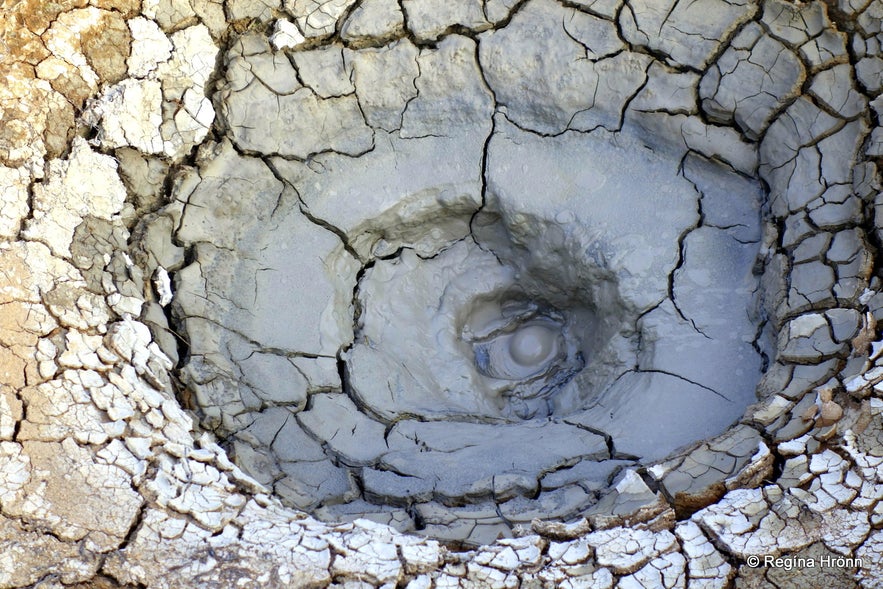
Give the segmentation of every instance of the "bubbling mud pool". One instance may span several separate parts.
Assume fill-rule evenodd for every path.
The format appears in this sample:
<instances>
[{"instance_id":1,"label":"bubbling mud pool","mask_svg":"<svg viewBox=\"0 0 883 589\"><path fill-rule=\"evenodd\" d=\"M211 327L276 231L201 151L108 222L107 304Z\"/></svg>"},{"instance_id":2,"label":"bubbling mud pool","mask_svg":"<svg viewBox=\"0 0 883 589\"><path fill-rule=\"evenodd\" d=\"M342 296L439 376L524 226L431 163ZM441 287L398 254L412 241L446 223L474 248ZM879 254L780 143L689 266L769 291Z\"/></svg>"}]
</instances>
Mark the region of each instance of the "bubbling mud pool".
<instances>
[{"instance_id":1,"label":"bubbling mud pool","mask_svg":"<svg viewBox=\"0 0 883 589\"><path fill-rule=\"evenodd\" d=\"M483 520L478 533L451 539L479 541L533 517L569 517L592 506L618 473L660 460L678 449L725 431L753 400L762 369L757 264L761 235L761 190L757 182L709 160L691 155L683 164L623 135L569 133L551 139L526 133L498 114L487 144L485 195L461 195L479 204L464 212L428 201L403 232L393 216L366 218L372 228L350 247L302 213L301 200L332 198L345 185L357 199L368 182L333 154L307 165L281 159L260 168L260 177L280 191L273 216L225 249L199 246L201 274L229 291L248 295L234 304L219 303L223 357L194 355L187 367L206 412L229 438L232 453L245 471L275 488L282 500L328 518L386 514L406 529L440 530L450 518ZM222 301L220 288L193 300L202 310L188 309L185 280L177 296L190 332L210 300ZM242 169L243 158L221 144L209 167L222 170ZM387 154L365 154L383 168L387 156L407 170L411 161L392 147ZM238 377L232 387L217 378L217 369L199 363L208 357ZM201 230L199 223L185 214L181 232ZM190 199L215 188L204 181ZM413 198L405 184L402 199Z\"/></svg>"},{"instance_id":2,"label":"bubbling mud pool","mask_svg":"<svg viewBox=\"0 0 883 589\"><path fill-rule=\"evenodd\" d=\"M330 43L288 50L250 32L230 46L216 98L224 136L201 146L194 168L176 184L175 242L189 249L189 263L175 273L174 317L189 339L179 376L194 394L203 425L221 437L238 465L288 504L330 521L368 517L400 528L466 544L483 544L537 518L567 520L589 513L612 513L610 488L625 496L658 474L668 494L685 493L715 472L734 473L758 450L759 431L740 419L751 404L782 382L810 386L823 382L859 326L859 314L828 300L837 287L843 300L856 300L861 291L862 230L845 226L853 201L840 190L863 129L858 121L840 123L784 87L773 108L789 108L782 121L744 121L738 103L730 113L719 95L712 125L695 116L715 78L670 67L612 37L609 20L541 0L534 0L503 27L472 37L451 33L424 47L403 38L363 49ZM819 142L805 153L825 153L825 174L814 197L789 185L799 163L783 147L805 140L807 120ZM829 229L840 237L833 257L812 253L816 238ZM694 68L705 67L698 50L680 56ZM811 309L830 309L809 319L796 316Z\"/></svg>"}]
</instances>

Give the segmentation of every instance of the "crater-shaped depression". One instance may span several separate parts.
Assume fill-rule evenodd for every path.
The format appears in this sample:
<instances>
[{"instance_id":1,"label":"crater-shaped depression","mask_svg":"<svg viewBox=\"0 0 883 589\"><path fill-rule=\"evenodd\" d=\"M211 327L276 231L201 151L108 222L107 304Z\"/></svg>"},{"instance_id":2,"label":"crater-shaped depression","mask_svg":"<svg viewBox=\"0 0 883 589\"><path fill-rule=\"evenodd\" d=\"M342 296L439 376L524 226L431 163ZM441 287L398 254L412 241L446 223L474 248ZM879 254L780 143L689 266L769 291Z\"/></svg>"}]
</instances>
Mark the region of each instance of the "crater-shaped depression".
<instances>
[{"instance_id":1,"label":"crater-shaped depression","mask_svg":"<svg viewBox=\"0 0 883 589\"><path fill-rule=\"evenodd\" d=\"M194 246L194 262L177 274L176 313L192 342L182 375L195 391L206 425L222 435L239 465L292 505L332 519L366 516L456 540L482 542L534 518L569 518L591 507L623 468L644 466L726 430L754 400L764 361L759 296L762 188L743 170L632 125L610 131L610 111L583 112L579 127L552 134L531 130L529 117L516 126L488 88L478 64L475 41L452 34L433 49L416 49L403 39L378 50L300 52L290 63L251 36L233 48L225 93L235 92L252 110L278 102L266 83L304 85L277 104L303 114L356 100L366 118L356 140L319 125L309 133L250 156L260 135L231 123L230 139L203 148L200 168L179 184L178 199L187 202L177 238ZM396 63L405 84L384 95L358 81L380 63ZM339 69L294 72L314 52ZM218 197L235 192L250 205L218 207ZM355 90L323 99L323 88L352 84ZM311 94L317 106L288 103ZM262 84L242 85L247 76L267 77ZM490 51L485 60L507 58Z\"/></svg>"}]
</instances>

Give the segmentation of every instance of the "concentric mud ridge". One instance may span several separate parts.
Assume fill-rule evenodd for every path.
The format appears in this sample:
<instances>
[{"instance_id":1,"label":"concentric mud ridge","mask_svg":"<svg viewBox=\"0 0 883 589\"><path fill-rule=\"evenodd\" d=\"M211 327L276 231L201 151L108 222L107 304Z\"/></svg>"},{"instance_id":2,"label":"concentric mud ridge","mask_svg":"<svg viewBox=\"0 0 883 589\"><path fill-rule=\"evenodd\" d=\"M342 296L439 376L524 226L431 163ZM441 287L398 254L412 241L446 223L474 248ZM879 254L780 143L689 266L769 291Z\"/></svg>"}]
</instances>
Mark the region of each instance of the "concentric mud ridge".
<instances>
[{"instance_id":1,"label":"concentric mud ridge","mask_svg":"<svg viewBox=\"0 0 883 589\"><path fill-rule=\"evenodd\" d=\"M0 587L77 584L160 586L603 586L878 585L883 476L878 321L883 312L878 273L883 7L879 1L825 2L484 1L378 0L290 1L80 0L58 4L0 4L3 39L0 150L0 343ZM752 557L843 558L839 565L791 572L751 564Z\"/></svg>"}]
</instances>

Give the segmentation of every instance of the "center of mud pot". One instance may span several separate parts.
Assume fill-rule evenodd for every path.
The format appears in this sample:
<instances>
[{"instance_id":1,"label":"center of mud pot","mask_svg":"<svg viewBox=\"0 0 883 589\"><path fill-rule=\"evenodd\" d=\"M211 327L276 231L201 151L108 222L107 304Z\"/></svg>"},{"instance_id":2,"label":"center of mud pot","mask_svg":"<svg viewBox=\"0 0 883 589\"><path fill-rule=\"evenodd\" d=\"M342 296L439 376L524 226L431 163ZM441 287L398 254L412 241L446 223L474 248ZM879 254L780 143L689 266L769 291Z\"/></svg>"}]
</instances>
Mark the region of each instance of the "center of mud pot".
<instances>
[{"instance_id":1,"label":"center of mud pot","mask_svg":"<svg viewBox=\"0 0 883 589\"><path fill-rule=\"evenodd\" d=\"M584 367L597 333L590 332L597 322L591 309L582 303L561 310L544 301L538 302L520 289L517 270L482 248L470 237L457 242L429 260L406 251L392 260L377 261L365 274L360 285L360 313L355 344L345 356L349 384L358 402L385 419L394 420L406 414L434 420L458 416L501 421L548 417L563 409L555 404L559 396L566 397L568 384Z\"/></svg>"}]
</instances>

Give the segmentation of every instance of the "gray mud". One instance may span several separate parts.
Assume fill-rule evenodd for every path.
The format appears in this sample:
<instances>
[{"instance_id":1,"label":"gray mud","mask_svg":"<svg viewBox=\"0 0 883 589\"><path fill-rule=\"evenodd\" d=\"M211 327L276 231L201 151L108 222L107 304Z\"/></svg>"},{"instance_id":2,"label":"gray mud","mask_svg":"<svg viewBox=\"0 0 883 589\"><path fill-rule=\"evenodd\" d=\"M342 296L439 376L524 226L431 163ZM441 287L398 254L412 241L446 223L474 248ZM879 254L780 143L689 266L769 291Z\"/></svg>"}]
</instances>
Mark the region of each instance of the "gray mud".
<instances>
[{"instance_id":1,"label":"gray mud","mask_svg":"<svg viewBox=\"0 0 883 589\"><path fill-rule=\"evenodd\" d=\"M193 251L192 263L176 273L175 315L190 341L181 376L194 389L205 424L225 439L240 467L275 490L285 503L329 517L372 516L408 529L432 528L437 507L483 523L458 540L483 543L520 519L499 515L502 503L522 501L520 512L567 518L593 507L624 468L640 469L726 431L756 399L757 384L776 351L768 304L782 267L768 264L775 207L759 174L751 136L701 122L694 114L714 76L692 74L713 55L697 44L683 55L687 69L671 68L628 46L631 33L601 16L537 0L517 11L510 22L475 35L447 34L430 46L408 37L361 49L335 43L279 51L258 34L242 35L225 56L226 76L216 99L227 137L200 148L199 167L179 182L180 223L174 238ZM586 474L548 490L547 483L576 468ZM783 81L772 109L785 107L793 90ZM712 113L722 121L728 115L720 88Z\"/></svg>"}]
</instances>

